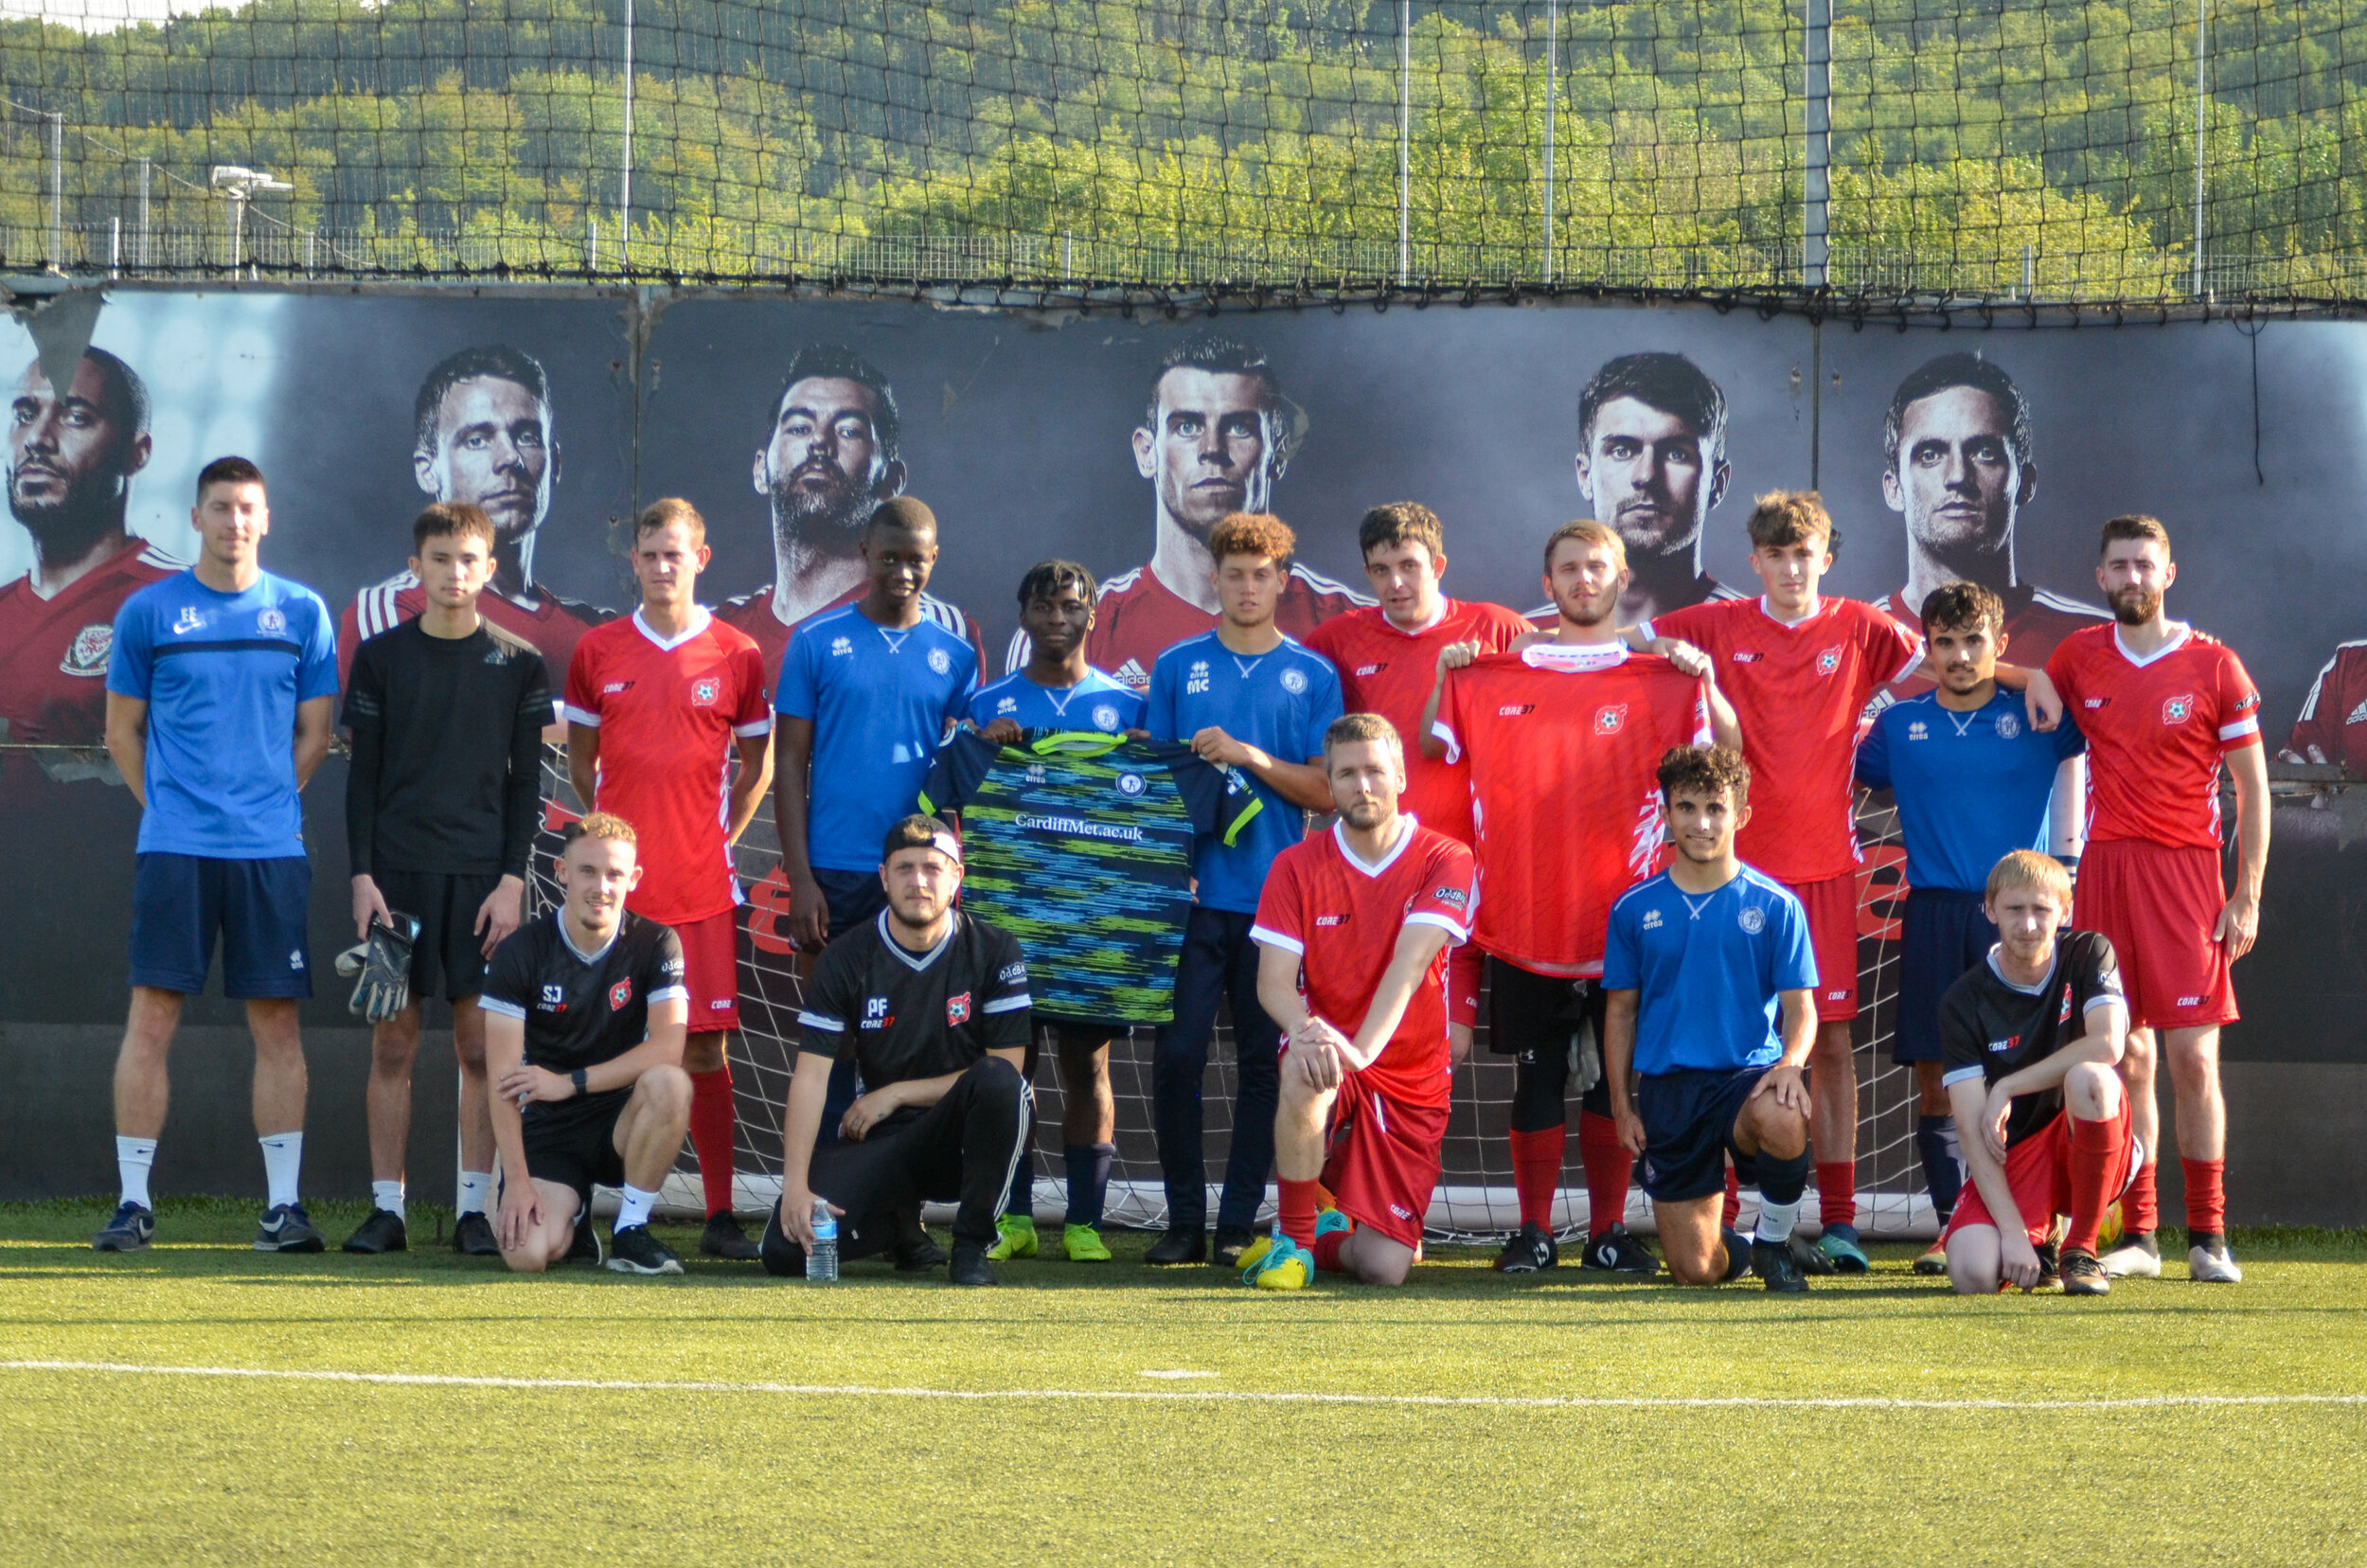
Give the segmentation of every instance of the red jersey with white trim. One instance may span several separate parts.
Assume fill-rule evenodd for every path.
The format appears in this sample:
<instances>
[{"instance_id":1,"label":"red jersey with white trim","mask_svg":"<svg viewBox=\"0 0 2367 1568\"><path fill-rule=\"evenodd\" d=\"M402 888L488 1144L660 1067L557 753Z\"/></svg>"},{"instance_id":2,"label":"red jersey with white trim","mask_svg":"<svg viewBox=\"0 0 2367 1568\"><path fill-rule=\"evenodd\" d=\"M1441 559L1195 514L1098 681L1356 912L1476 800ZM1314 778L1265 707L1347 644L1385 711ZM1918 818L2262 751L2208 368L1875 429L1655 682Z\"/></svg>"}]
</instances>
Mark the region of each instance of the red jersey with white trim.
<instances>
[{"instance_id":1,"label":"red jersey with white trim","mask_svg":"<svg viewBox=\"0 0 2367 1568\"><path fill-rule=\"evenodd\" d=\"M778 679L787 647L797 627L811 619L861 600L869 588L866 580L793 623L783 622L774 603L774 587L770 584L750 594L731 598L714 612L719 621L752 637L758 649L769 689ZM919 599L923 618L967 640L978 655L980 670L986 669L982 633L977 622L959 607L923 592Z\"/></svg>"},{"instance_id":2,"label":"red jersey with white trim","mask_svg":"<svg viewBox=\"0 0 2367 1568\"><path fill-rule=\"evenodd\" d=\"M116 615L130 595L187 566L136 537L50 598L37 595L30 573L0 590L0 721L6 721L2 739L26 743L94 745L104 739L107 673Z\"/></svg>"},{"instance_id":3,"label":"red jersey with white trim","mask_svg":"<svg viewBox=\"0 0 2367 1568\"><path fill-rule=\"evenodd\" d=\"M1304 639L1307 647L1327 658L1339 671L1345 712L1373 712L1390 721L1403 740L1407 784L1398 810L1415 815L1427 827L1467 845L1473 842L1468 773L1464 763L1425 757L1419 748L1419 723L1433 688L1440 650L1459 642L1478 642L1486 653L1501 652L1533 630L1522 615L1498 605L1447 600L1442 619L1423 631L1409 633L1394 625L1379 607L1360 608L1325 621Z\"/></svg>"},{"instance_id":4,"label":"red jersey with white trim","mask_svg":"<svg viewBox=\"0 0 2367 1568\"><path fill-rule=\"evenodd\" d=\"M637 829L642 880L627 898L627 908L670 927L691 923L731 910L741 898L725 835L735 737L765 736L773 726L760 656L754 641L701 609L696 626L667 642L650 631L640 613L589 631L578 642L565 682L564 717L600 731L595 809L622 816Z\"/></svg>"},{"instance_id":5,"label":"red jersey with white trim","mask_svg":"<svg viewBox=\"0 0 2367 1568\"><path fill-rule=\"evenodd\" d=\"M1875 690L1907 676L1922 658L1922 637L1867 602L1824 596L1816 613L1794 626L1775 618L1764 598L1713 602L1674 611L1643 625L1643 634L1677 638L1699 648L1713 660L1719 687L1736 712L1752 775L1751 818L1736 838L1737 854L1771 877L1794 887L1854 874L1860 860L1854 821L1854 757L1860 717Z\"/></svg>"},{"instance_id":6,"label":"red jersey with white trim","mask_svg":"<svg viewBox=\"0 0 2367 1568\"><path fill-rule=\"evenodd\" d=\"M2314 681L2280 757L2290 762L2348 765L2356 772L2367 767L2367 641L2341 643Z\"/></svg>"},{"instance_id":7,"label":"red jersey with white trim","mask_svg":"<svg viewBox=\"0 0 2367 1568\"><path fill-rule=\"evenodd\" d=\"M1407 817L1407 830L1379 864L1366 864L1347 847L1344 828L1293 844L1275 858L1261 892L1252 935L1256 941L1301 956L1301 990L1310 1012L1354 1039L1394 954L1397 938L1408 924L1431 924L1448 933L1448 949L1468 940L1470 914L1478 900L1471 850ZM1447 948L1429 966L1388 1042L1358 1078L1395 1101L1443 1108L1449 1103L1451 1069L1444 980Z\"/></svg>"},{"instance_id":8,"label":"red jersey with white trim","mask_svg":"<svg viewBox=\"0 0 2367 1568\"><path fill-rule=\"evenodd\" d=\"M1095 602L1095 622L1085 646L1088 664L1138 691L1147 692L1158 654L1181 641L1214 631L1220 617L1177 597L1147 564L1101 584ZM1303 566L1292 564L1277 606L1275 624L1284 634L1304 642L1319 624L1375 601ZM1027 646L1023 633L1013 639L1006 671L1023 667Z\"/></svg>"},{"instance_id":9,"label":"red jersey with white trim","mask_svg":"<svg viewBox=\"0 0 2367 1568\"><path fill-rule=\"evenodd\" d=\"M1487 953L1537 974L1593 977L1601 973L1609 908L1629 884L1657 873L1664 862L1665 838L1656 777L1660 759L1670 746L1709 742L1711 730L1706 685L1660 656L1633 654L1618 644L1577 648L1539 642L1515 654L1488 655L1449 674L1433 730L1455 759L1468 759L1477 834L1474 846L1484 900L1474 927L1475 941Z\"/></svg>"},{"instance_id":10,"label":"red jersey with white trim","mask_svg":"<svg viewBox=\"0 0 2367 1568\"><path fill-rule=\"evenodd\" d=\"M516 598L489 588L478 599L478 612L486 621L536 650L550 670L566 670L580 636L610 618L599 609L537 590L525 598ZM418 579L407 570L362 590L341 614L338 633L340 689L347 685L353 657L361 642L418 615L425 606L425 593Z\"/></svg>"},{"instance_id":11,"label":"red jersey with white trim","mask_svg":"<svg viewBox=\"0 0 2367 1568\"><path fill-rule=\"evenodd\" d=\"M2127 650L2114 622L2066 638L2048 663L2047 671L2089 743L2087 841L2136 840L2172 846L2216 848L2222 844L2218 775L2223 756L2261 741L2258 692L2236 653L2214 638L2187 627L2176 640L2142 662Z\"/></svg>"},{"instance_id":12,"label":"red jersey with white trim","mask_svg":"<svg viewBox=\"0 0 2367 1568\"><path fill-rule=\"evenodd\" d=\"M2055 650L2072 633L2112 618L2109 611L2048 591L2024 585L2000 591L2005 606L2005 661L2029 668L2042 668ZM1876 709L1934 689L1937 684L1928 673L1916 672L1903 680L1887 684L1878 695ZM1920 638L1924 633L1920 614L1908 608L1902 590L1878 600L1878 607L1910 633Z\"/></svg>"}]
</instances>

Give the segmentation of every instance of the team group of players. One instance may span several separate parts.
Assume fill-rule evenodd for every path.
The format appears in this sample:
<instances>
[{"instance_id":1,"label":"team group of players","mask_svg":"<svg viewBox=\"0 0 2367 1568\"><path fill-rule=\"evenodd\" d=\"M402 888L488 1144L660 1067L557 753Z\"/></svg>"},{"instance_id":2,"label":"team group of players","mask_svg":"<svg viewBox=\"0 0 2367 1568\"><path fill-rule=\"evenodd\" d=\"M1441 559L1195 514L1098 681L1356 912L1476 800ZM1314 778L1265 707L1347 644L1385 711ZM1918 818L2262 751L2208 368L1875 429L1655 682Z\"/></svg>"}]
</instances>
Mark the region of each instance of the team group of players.
<instances>
[{"instance_id":1,"label":"team group of players","mask_svg":"<svg viewBox=\"0 0 2367 1568\"><path fill-rule=\"evenodd\" d=\"M1411 503L1368 512L1359 542L1379 603L1321 617L1300 641L1277 622L1306 582L1277 518L1236 509L1183 529L1218 609L1154 658L1144 692L1087 662L1107 597L1071 561L1027 574L1013 673L981 690L974 626L925 592L938 546L930 510L880 480L879 388L834 363L791 380L777 408L776 494L838 485L840 448L862 446L874 494L850 518L863 581L795 623L777 655L696 601L705 526L686 502L650 507L632 539L641 608L573 637L560 711L582 818L557 864L561 907L521 923L550 684L530 638L489 617L500 530L474 506L429 507L401 587L363 604L344 687L357 965L451 998L467 1092L457 1245L528 1268L603 1252L588 1215L595 1182L622 1186L612 1266L678 1273L646 1219L685 1132L700 1158L710 1252L800 1273L817 1207L843 1211L845 1252L935 1267L920 1201L957 1196L952 1275L972 1282L1038 1245L1024 1204L1032 1035L1026 955L960 907L961 838L914 809L948 730L1138 732L1186 745L1265 808L1193 847L1195 893L1154 1057L1154 1116L1171 1225L1147 1257L1175 1265L1210 1256L1200 1093L1218 1012L1230 1006L1239 1084L1213 1257L1269 1289L1306 1285L1323 1269L1402 1280L1436 1184L1450 1079L1486 1001L1491 1045L1515 1060L1511 1153L1523 1223L1497 1262L1507 1273L1555 1267L1554 1213L1575 1093L1593 1268L1648 1274L1660 1265L1624 1223L1638 1159L1670 1274L1696 1284L1756 1270L1772 1289L1867 1265L1856 1235L1857 782L1895 792L1910 855L1898 1050L1926 1086L1918 1142L1948 1232L1928 1261L1968 1289L2156 1272L2154 1073L2166 1060L2177 1089L2194 1278L2238 1278L2223 1238L2216 1028L2235 1016L2227 968L2251 942L2269 829L2255 692L2232 652L2163 614L2174 565L2158 522L2108 523L2097 575L2112 616L2082 626L2027 591L1928 581L1913 613L1822 595L1834 530L1813 494L1762 496L1748 523L1760 597L1692 578L1641 588L1628 552L1682 489L1723 490L1722 399L1682 359L1614 361L1581 400L1582 460L1626 526L1572 523L1544 545L1545 612L1447 599L1444 528ZM293 999L310 994L297 793L330 744L339 640L317 597L259 568L268 502L253 465L224 458L199 480L200 561L126 599L106 659L108 747L144 806L133 942L133 1009L116 1084L122 1202L99 1246L144 1246L171 1030L222 936L228 992L247 998L258 1046L256 1110L271 1190L258 1248L321 1247L295 1191L305 1083ZM733 1221L729 1032L739 1025L734 842L771 788L796 942L811 953L784 1146L784 1197L759 1244ZM1892 483L1974 504L2017 483L1996 384L1967 370L1894 407ZM1108 1256L1095 1228L1112 1151L1106 1027L1058 1016L1072 1258ZM418 1012L414 999L380 1024L369 1095L377 1205L348 1248L404 1246L401 1167ZM1148 465L1171 444L1227 472L1230 403L1260 406L1259 366L1164 368L1138 445ZM2090 822L2075 910L2056 821L2066 765L2088 754ZM2241 856L2232 898L2221 881L2217 775L2234 775ZM499 390L497 365L455 376L437 406ZM2096 1226L2118 1197L2128 1234L2099 1260ZM1812 1177L1823 1221L1814 1246L1791 1229ZM1761 1192L1753 1236L1734 1232L1743 1183ZM1270 1171L1280 1175L1279 1221L1255 1234ZM2043 669L1999 662L2041 629Z\"/></svg>"}]
</instances>

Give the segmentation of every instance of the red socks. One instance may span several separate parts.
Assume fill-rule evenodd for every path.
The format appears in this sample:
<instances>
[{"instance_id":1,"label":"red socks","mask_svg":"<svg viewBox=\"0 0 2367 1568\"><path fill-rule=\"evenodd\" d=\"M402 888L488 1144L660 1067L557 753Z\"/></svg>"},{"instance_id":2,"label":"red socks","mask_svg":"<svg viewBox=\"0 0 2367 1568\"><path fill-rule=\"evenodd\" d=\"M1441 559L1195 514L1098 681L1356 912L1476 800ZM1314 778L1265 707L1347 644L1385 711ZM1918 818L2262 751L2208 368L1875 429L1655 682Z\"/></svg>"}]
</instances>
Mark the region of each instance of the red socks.
<instances>
[{"instance_id":1,"label":"red socks","mask_svg":"<svg viewBox=\"0 0 2367 1568\"><path fill-rule=\"evenodd\" d=\"M1552 1205L1559 1186L1567 1138L1566 1126L1557 1126L1534 1131L1512 1131L1509 1134L1512 1164L1522 1222L1552 1230Z\"/></svg>"},{"instance_id":2,"label":"red socks","mask_svg":"<svg viewBox=\"0 0 2367 1568\"><path fill-rule=\"evenodd\" d=\"M2069 1180L2071 1218L2063 1246L2095 1254L2103 1215L2127 1149L2120 1131L2125 1122L2073 1119L2069 1122L2070 1145Z\"/></svg>"},{"instance_id":3,"label":"red socks","mask_svg":"<svg viewBox=\"0 0 2367 1568\"><path fill-rule=\"evenodd\" d=\"M1353 1233L1347 1230L1334 1230L1319 1238L1311 1249L1318 1270L1326 1272L1342 1272L1339 1257L1341 1250Z\"/></svg>"},{"instance_id":4,"label":"red socks","mask_svg":"<svg viewBox=\"0 0 2367 1568\"><path fill-rule=\"evenodd\" d=\"M2149 1160L2143 1165L2122 1199L2125 1232L2152 1234L2159 1226L2157 1183L2158 1166Z\"/></svg>"},{"instance_id":5,"label":"red socks","mask_svg":"<svg viewBox=\"0 0 2367 1568\"><path fill-rule=\"evenodd\" d=\"M1295 1181L1284 1178L1279 1180L1279 1224L1283 1234L1301 1247L1313 1249L1318 1213L1318 1180Z\"/></svg>"},{"instance_id":6,"label":"red socks","mask_svg":"<svg viewBox=\"0 0 2367 1568\"><path fill-rule=\"evenodd\" d=\"M1738 1173L1730 1163L1724 1172L1724 1196L1722 1204L1721 1222L1726 1229L1733 1229L1737 1224L1740 1213L1740 1186Z\"/></svg>"},{"instance_id":7,"label":"red socks","mask_svg":"<svg viewBox=\"0 0 2367 1568\"><path fill-rule=\"evenodd\" d=\"M712 1072L689 1074L693 1089L689 1132L700 1168L705 1210L709 1217L731 1210L736 1117L731 1076L728 1064Z\"/></svg>"},{"instance_id":8,"label":"red socks","mask_svg":"<svg viewBox=\"0 0 2367 1568\"><path fill-rule=\"evenodd\" d=\"M1633 1158L1619 1140L1615 1121L1608 1115L1582 1111L1579 1119L1579 1144L1590 1203L1589 1239L1600 1236L1623 1220L1632 1173Z\"/></svg>"},{"instance_id":9,"label":"red socks","mask_svg":"<svg viewBox=\"0 0 2367 1568\"><path fill-rule=\"evenodd\" d=\"M2206 1161L2182 1158L2188 1229L2192 1232L2221 1234L2225 1231L2223 1181L2224 1160Z\"/></svg>"},{"instance_id":10,"label":"red socks","mask_svg":"<svg viewBox=\"0 0 2367 1568\"><path fill-rule=\"evenodd\" d=\"M1815 1167L1820 1205L1820 1223L1828 1228L1836 1224L1855 1226L1857 1204L1855 1186L1855 1161L1817 1162Z\"/></svg>"}]
</instances>

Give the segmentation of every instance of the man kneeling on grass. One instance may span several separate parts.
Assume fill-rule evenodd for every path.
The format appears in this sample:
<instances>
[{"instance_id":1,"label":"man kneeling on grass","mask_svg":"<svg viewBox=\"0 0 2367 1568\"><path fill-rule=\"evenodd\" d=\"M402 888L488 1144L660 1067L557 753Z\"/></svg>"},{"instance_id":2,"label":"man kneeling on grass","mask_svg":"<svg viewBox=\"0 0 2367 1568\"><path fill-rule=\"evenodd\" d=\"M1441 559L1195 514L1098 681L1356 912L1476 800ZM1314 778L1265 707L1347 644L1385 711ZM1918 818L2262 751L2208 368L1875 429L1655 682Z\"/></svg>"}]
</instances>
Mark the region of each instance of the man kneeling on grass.
<instances>
[{"instance_id":1,"label":"man kneeling on grass","mask_svg":"<svg viewBox=\"0 0 2367 1568\"><path fill-rule=\"evenodd\" d=\"M1945 994L1939 1010L1944 1075L1970 1180L1943 1237L1950 1280L1960 1293L1988 1293L2009 1285L2031 1291L2042 1278L2037 1248L2046 1240L2057 1212L2070 1215L2059 1271L2066 1294L2106 1294L2110 1284L2095 1253L2104 1211L2136 1176L2144 1156L2132 1134L2129 1102L2116 1070L2127 1042L2127 1012L2112 945L2101 933L2058 931L2073 902L2069 876L2056 859L2018 849L1998 862L1986 881L1985 912L2001 932L1984 963L1961 976Z\"/></svg>"},{"instance_id":2,"label":"man kneeling on grass","mask_svg":"<svg viewBox=\"0 0 2367 1568\"><path fill-rule=\"evenodd\" d=\"M1032 1100L1022 1073L1031 1027L1027 969L1013 936L953 907L962 878L961 848L950 829L934 817L911 814L890 827L883 842L880 872L887 905L872 921L832 940L815 965L798 1017L803 1033L784 1119L783 1197L768 1223L761 1246L763 1265L774 1276L803 1276L816 1203L847 1219L839 1238L842 1258L887 1252L898 1242L899 1211L917 1212L922 1200L958 1199L949 1275L957 1286L997 1283L986 1255L998 1239L997 1215L1027 1140ZM865 1092L844 1113L836 1144L815 1150L833 1062L844 1056L856 1061Z\"/></svg>"},{"instance_id":3,"label":"man kneeling on grass","mask_svg":"<svg viewBox=\"0 0 2367 1568\"><path fill-rule=\"evenodd\" d=\"M589 1212L594 1183L623 1185L607 1268L639 1274L681 1274L682 1260L650 1234L648 1222L659 1185L677 1156L688 1126L692 1089L682 1066L688 1006L682 951L674 931L625 910L626 896L640 878L635 831L620 817L596 811L571 826L556 869L563 906L519 928L494 953L483 992L491 1110L503 1184L495 1233L504 1257L515 1272L539 1273L562 1260L603 1261Z\"/></svg>"}]
</instances>

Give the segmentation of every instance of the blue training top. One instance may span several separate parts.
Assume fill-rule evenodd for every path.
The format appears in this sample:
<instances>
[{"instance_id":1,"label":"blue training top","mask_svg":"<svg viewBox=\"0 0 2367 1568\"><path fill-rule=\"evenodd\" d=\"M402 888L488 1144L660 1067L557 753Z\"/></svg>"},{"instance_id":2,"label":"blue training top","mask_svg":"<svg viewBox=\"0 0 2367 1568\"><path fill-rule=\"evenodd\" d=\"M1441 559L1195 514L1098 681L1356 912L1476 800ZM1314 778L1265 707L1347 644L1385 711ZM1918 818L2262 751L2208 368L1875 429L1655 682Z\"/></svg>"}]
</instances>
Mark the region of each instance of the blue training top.
<instances>
[{"instance_id":1,"label":"blue training top","mask_svg":"<svg viewBox=\"0 0 2367 1568\"><path fill-rule=\"evenodd\" d=\"M1781 1056L1779 992L1816 988L1818 976L1805 912L1797 898L1780 884L1746 864L1735 878L1709 894L1687 894L1664 872L1634 886L1617 900L1610 914L1602 984L1606 989L1639 991L1634 1067L1642 1075L1772 1065Z\"/></svg>"},{"instance_id":2,"label":"blue training top","mask_svg":"<svg viewBox=\"0 0 2367 1568\"><path fill-rule=\"evenodd\" d=\"M1044 687L1018 670L978 690L970 702L968 718L982 728L999 718L1013 718L1023 730L1118 734L1142 726L1147 704L1145 697L1098 670L1089 669L1084 679L1072 688Z\"/></svg>"},{"instance_id":3,"label":"blue training top","mask_svg":"<svg viewBox=\"0 0 2367 1568\"><path fill-rule=\"evenodd\" d=\"M2087 744L2069 714L2056 731L2042 734L2028 724L2022 695L2000 689L1984 706L1967 712L1943 708L1930 692L1888 705L1878 715L1857 753L1855 775L1867 788L1893 790L1906 840L1908 882L1913 887L1982 891L1996 862L2014 849L2046 850L2055 782L2061 761L2083 753Z\"/></svg>"},{"instance_id":4,"label":"blue training top","mask_svg":"<svg viewBox=\"0 0 2367 1568\"><path fill-rule=\"evenodd\" d=\"M107 679L109 692L149 703L145 763L147 805L140 823L135 850L223 859L269 859L304 856L301 808L294 757L296 708L303 701L334 696L338 688L335 625L320 597L303 585L265 572L243 593L222 593L201 582L192 568L154 582L129 597L116 615Z\"/></svg>"}]
</instances>

